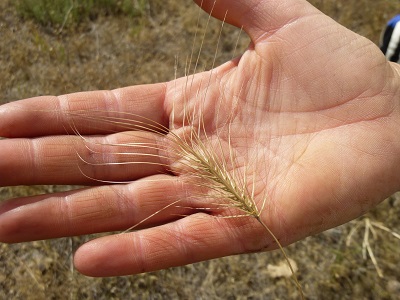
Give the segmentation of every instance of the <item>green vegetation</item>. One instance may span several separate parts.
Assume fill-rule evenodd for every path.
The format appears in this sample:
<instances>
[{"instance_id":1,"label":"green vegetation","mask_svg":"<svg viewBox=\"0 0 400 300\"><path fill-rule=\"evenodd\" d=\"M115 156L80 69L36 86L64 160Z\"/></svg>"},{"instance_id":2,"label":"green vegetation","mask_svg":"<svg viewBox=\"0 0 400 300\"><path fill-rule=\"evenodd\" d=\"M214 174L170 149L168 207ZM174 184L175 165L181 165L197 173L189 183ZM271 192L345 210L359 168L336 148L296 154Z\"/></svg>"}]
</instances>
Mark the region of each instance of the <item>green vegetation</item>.
<instances>
[{"instance_id":1,"label":"green vegetation","mask_svg":"<svg viewBox=\"0 0 400 300\"><path fill-rule=\"evenodd\" d=\"M100 15L126 15L134 17L140 17L145 15L146 8L148 5L148 0L138 0L134 1L126 0L83 0L79 1L75 0L19 0L15 2L17 10L23 18L29 18L43 25L61 29L65 27L75 27L84 21L96 19Z\"/></svg>"}]
</instances>

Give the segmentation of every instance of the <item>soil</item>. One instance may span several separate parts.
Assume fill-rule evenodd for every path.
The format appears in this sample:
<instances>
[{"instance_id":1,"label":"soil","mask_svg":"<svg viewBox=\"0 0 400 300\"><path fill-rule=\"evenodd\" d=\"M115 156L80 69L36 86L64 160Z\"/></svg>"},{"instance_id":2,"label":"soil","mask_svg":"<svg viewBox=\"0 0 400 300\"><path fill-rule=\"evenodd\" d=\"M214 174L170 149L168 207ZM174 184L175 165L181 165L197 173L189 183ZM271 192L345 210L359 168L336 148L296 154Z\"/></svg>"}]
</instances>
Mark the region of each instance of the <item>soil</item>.
<instances>
[{"instance_id":1,"label":"soil","mask_svg":"<svg viewBox=\"0 0 400 300\"><path fill-rule=\"evenodd\" d=\"M197 7L189 1L177 0L150 0L145 15L138 20L127 16L105 15L85 22L73 28L54 28L37 24L34 20L24 19L18 14L12 0L2 0L0 4L0 104L28 97L49 94L62 94L85 90L108 89L136 84L159 82L174 79L177 55L179 61L178 76L184 75L185 62L190 53L193 37L197 27ZM298 299L298 291L289 277L273 277L267 265L278 265L284 259L279 251L229 257L151 273L132 276L109 278L89 278L81 275L73 269L72 256L77 247L94 236L77 237L10 245L0 243L0 299L286 299ZM379 277L374 265L369 257L363 258L362 248L366 219L380 223L400 234L400 195L393 195L374 210L357 220L296 243L286 248L288 253L298 266L298 276L308 299L400 299L400 272L398 268L400 253L400 240L389 233L375 228L376 236L370 235L370 243L384 277ZM340 1L328 0L310 1L340 23L377 43L382 29L387 20L400 10L399 1L377 0ZM0 187L0 200L76 188L59 186ZM208 69L212 64L220 22L212 21L208 29L199 69ZM231 26L225 25L221 39L221 45L216 64L222 63L232 58L239 31ZM249 41L242 33L236 53L244 50ZM360 226L349 243L349 234L358 223ZM205 26L207 15L202 15L201 27Z\"/></svg>"}]
</instances>

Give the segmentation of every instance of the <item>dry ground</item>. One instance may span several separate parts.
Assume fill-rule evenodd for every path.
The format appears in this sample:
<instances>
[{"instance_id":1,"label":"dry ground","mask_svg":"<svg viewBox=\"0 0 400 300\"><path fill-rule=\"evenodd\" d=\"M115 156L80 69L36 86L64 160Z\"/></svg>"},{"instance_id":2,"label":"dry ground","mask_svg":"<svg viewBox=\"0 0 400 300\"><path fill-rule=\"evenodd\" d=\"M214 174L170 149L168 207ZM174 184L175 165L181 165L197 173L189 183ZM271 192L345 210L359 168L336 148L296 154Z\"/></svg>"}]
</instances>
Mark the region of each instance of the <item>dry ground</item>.
<instances>
[{"instance_id":1,"label":"dry ground","mask_svg":"<svg viewBox=\"0 0 400 300\"><path fill-rule=\"evenodd\" d=\"M120 16L104 16L85 22L73 29L66 28L60 34L59 29L40 26L31 20L23 20L16 12L11 0L1 0L0 5L0 103L37 95L66 93L83 90L106 89L141 83L157 82L173 79L176 54L181 58L181 71L196 27L196 8L190 1L176 0L150 0L144 17L137 19ZM87 278L74 271L71 264L72 254L79 245L92 236L10 245L0 244L0 299L210 299L295 299L297 295L296 287L288 279L271 277L267 269L268 264L277 264L283 256L278 252L236 256L147 274L125 277L98 279ZM350 245L346 247L346 238L357 223L353 222L312 237L288 247L289 255L297 262L299 269L298 275L308 299L399 299L400 291L399 251L400 242L388 233L377 229L377 237L371 237L371 245L385 277L379 277L371 260L362 258L363 228L356 232ZM400 10L400 3L395 0L313 0L314 4L347 27L377 42L382 27L386 20ZM400 196L395 195L384 202L367 216L372 219L383 223L394 231L400 232ZM0 200L25 195L35 194L64 189L56 186L0 188ZM227 25L222 38L221 52L218 58L218 64L231 58L235 42L235 30ZM203 55L202 67L210 67L215 46L215 37L219 25L216 21L210 28ZM239 45L243 50L247 41L244 37Z\"/></svg>"}]
</instances>

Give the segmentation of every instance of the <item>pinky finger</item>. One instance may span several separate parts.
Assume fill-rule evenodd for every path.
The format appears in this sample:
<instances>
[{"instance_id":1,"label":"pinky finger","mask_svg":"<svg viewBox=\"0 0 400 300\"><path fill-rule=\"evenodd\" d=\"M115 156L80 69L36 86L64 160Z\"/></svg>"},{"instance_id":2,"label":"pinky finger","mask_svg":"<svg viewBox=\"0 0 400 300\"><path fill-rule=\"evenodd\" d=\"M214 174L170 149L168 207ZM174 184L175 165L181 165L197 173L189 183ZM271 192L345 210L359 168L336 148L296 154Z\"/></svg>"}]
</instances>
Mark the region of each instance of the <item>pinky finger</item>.
<instances>
[{"instance_id":1,"label":"pinky finger","mask_svg":"<svg viewBox=\"0 0 400 300\"><path fill-rule=\"evenodd\" d=\"M89 242L79 248L75 255L75 266L82 274L95 277L120 276L154 271L171 267L184 265L220 257L259 250L271 241L260 237L265 236L254 219L247 218L233 219L227 219L215 217L200 213L161 226L134 232L104 237Z\"/></svg>"}]
</instances>

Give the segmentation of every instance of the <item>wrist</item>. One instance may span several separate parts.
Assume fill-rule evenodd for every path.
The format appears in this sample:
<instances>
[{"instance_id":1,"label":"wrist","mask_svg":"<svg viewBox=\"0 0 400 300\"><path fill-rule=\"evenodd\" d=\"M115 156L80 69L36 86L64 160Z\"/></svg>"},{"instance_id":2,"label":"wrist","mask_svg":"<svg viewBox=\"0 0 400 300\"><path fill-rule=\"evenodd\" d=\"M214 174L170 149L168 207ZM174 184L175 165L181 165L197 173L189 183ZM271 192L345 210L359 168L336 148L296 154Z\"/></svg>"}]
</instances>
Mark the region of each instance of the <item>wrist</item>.
<instances>
[{"instance_id":1,"label":"wrist","mask_svg":"<svg viewBox=\"0 0 400 300\"><path fill-rule=\"evenodd\" d=\"M395 162L392 167L395 180L396 180L396 191L400 191L400 171L399 173L400 165L400 64L390 62L393 72L393 78L390 78L388 84L389 88L389 92L391 96L391 100L393 108L391 115L389 117L389 130L391 138L389 144L392 148L393 154L396 157Z\"/></svg>"}]
</instances>

